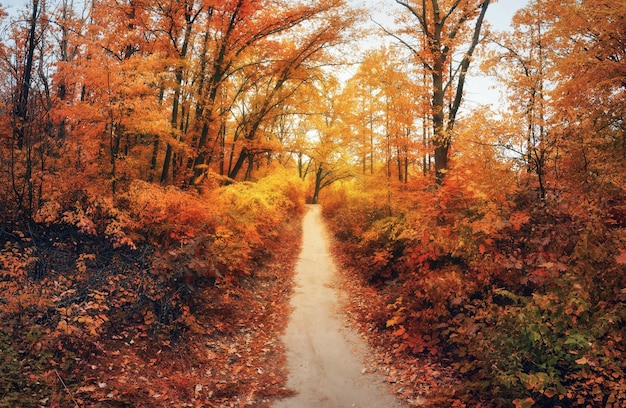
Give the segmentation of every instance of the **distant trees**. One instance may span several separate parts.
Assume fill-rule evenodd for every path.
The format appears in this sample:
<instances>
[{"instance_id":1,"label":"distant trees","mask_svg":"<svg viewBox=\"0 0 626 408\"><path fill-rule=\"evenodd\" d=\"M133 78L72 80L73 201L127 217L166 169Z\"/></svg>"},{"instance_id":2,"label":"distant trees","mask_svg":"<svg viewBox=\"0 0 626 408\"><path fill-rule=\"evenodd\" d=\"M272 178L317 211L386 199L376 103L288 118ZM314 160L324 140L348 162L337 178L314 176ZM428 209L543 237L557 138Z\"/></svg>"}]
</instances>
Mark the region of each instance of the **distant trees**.
<instances>
[{"instance_id":1,"label":"distant trees","mask_svg":"<svg viewBox=\"0 0 626 408\"><path fill-rule=\"evenodd\" d=\"M385 29L400 45L388 46L366 53L351 78L331 86L338 74L328 67L341 58L332 49L358 37L348 30L361 15L339 1L285 3L244 0L221 2L190 0L175 2L100 1L82 4L83 11L67 0L55 4L32 0L21 17L8 22L2 52L5 98L2 106L6 137L3 182L23 214L33 214L45 203L54 202L75 187L114 197L136 179L180 186L200 185L212 171L220 175L223 183L254 179L256 172L276 161L311 175L312 154L306 135L328 133L329 125L312 117L332 118L332 135L320 142L332 157L342 156L342 166L349 174L381 174L405 183L414 175L429 171L432 156L438 184L450 168L449 157L468 72L480 41L489 1L452 0L424 2L398 1L397 28ZM617 118L603 116L601 108L620 103L620 54L610 49L620 35L600 20L607 15L618 27L621 15L599 0L596 11L583 18L581 4L563 8L545 1L535 2L515 19L516 32L497 38L500 47L491 60L510 87L512 101L511 121L526 127L517 131L516 150L536 178L541 198L549 193L549 165L556 162L563 137L550 122L552 115L579 115L577 121L593 110L605 122L597 131L619 142ZM585 84L596 84L598 98L593 100L580 91L582 82L565 80L575 72L585 72ZM567 146L589 159L587 139ZM576 24L567 27L555 11L568 14ZM589 108L584 112L571 104L574 98ZM555 55L578 55L557 62ZM334 86L333 94L318 96Z\"/></svg>"},{"instance_id":2,"label":"distant trees","mask_svg":"<svg viewBox=\"0 0 626 408\"><path fill-rule=\"evenodd\" d=\"M376 161L377 171L382 171L389 179L393 176L405 183L409 178L409 171L420 164L416 162L419 153L429 154L418 142L423 135L424 115L427 109L423 96L424 90L419 80L419 73L402 61L406 54L394 48L384 47L367 53L354 76L348 80L340 100L342 116L353 136L352 143L356 145L363 174L374 174ZM383 166L383 170L378 169L379 164Z\"/></svg>"}]
</instances>

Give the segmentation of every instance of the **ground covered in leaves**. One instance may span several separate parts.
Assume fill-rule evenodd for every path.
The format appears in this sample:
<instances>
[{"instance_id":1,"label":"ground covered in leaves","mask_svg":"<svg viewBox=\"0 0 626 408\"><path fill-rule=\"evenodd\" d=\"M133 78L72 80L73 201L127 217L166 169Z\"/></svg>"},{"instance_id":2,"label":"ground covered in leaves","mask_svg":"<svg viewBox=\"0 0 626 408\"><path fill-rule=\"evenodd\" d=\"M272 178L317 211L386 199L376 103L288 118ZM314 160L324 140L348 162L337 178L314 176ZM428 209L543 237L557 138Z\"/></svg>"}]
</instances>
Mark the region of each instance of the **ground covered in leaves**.
<instances>
[{"instance_id":1,"label":"ground covered in leaves","mask_svg":"<svg viewBox=\"0 0 626 408\"><path fill-rule=\"evenodd\" d=\"M424 355L416 356L404 349L401 340L403 333L388 330L385 323L388 317L387 309L388 298L393 295L394 288L390 287L386 290L378 290L365 280L348 259L349 254L342 250L341 243L335 240L333 245L335 258L341 263L341 288L348 295L345 310L346 315L362 337L366 338L373 352L366 364L371 371L382 373L400 400L407 402L409 406L430 407L444 407L454 403L454 395L459 392L459 380L451 368L437 358L430 358Z\"/></svg>"},{"instance_id":2,"label":"ground covered in leaves","mask_svg":"<svg viewBox=\"0 0 626 408\"><path fill-rule=\"evenodd\" d=\"M293 268L299 250L300 230L299 219L294 219L277 235L276 242L282 243L236 283L222 280L193 278L173 285L151 272L153 249L146 245L135 249L103 250L97 241L88 237L49 231L37 236L40 241L33 245L32 238L14 236L5 243L3 259L22 259L29 270L14 301L0 294L2 329L0 333L0 407L73 407L80 406L103 407L212 407L269 406L272 399L290 394L284 387L286 376L283 347L278 337L285 327L289 313L287 309Z\"/></svg>"}]
</instances>

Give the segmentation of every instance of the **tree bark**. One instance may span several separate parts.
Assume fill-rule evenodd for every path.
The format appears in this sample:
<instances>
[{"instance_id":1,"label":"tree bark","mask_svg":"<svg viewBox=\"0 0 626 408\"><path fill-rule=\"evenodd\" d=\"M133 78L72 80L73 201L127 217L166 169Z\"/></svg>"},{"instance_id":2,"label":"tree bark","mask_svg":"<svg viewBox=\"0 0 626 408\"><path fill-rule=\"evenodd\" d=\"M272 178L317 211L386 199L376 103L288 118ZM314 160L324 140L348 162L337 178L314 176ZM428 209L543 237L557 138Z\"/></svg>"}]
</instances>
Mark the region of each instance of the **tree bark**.
<instances>
[{"instance_id":1,"label":"tree bark","mask_svg":"<svg viewBox=\"0 0 626 408\"><path fill-rule=\"evenodd\" d=\"M25 128L29 120L28 115L28 107L35 50L36 46L36 29L39 10L39 0L32 0L32 11L28 35L24 69L22 76L18 94L17 102L14 107L14 133L17 143L17 147L20 151L24 146Z\"/></svg>"},{"instance_id":2,"label":"tree bark","mask_svg":"<svg viewBox=\"0 0 626 408\"><path fill-rule=\"evenodd\" d=\"M323 165L322 167L321 163L316 172L315 182L314 193L312 199L312 204L318 204L319 198L319 194L321 190L322 186L323 172Z\"/></svg>"}]
</instances>

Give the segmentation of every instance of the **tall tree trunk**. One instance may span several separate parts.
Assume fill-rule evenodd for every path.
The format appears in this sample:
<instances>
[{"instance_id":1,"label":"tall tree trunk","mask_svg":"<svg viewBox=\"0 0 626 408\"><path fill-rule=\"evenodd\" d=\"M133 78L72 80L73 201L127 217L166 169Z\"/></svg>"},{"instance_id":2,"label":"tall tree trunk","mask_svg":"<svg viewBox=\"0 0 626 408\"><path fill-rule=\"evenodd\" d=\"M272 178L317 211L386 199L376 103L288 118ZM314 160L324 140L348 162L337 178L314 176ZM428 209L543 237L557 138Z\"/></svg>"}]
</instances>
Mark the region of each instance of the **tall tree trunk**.
<instances>
[{"instance_id":1,"label":"tall tree trunk","mask_svg":"<svg viewBox=\"0 0 626 408\"><path fill-rule=\"evenodd\" d=\"M431 103L433 126L432 144L434 148L435 176L438 185L442 184L448 165L448 154L457 113L461 105L466 77L476 47L480 41L480 34L490 0L483 0L478 6L460 15L457 19L453 20L453 10L460 8L470 0L456 0L449 2L434 0L428 6L424 0L420 3L401 0L395 2L406 8L410 14L418 20L420 30L423 35L422 48L416 47L399 36L387 31L411 50L424 67L425 71L431 73L432 85ZM452 69L452 56L458 36L465 28L475 12L478 12L471 41L467 50L463 53L463 57L456 70ZM454 98L448 104L445 100L446 90L454 88ZM428 50L429 56L424 56L424 49ZM447 6L448 10L443 10L442 3ZM458 79L454 87L454 79ZM444 80L447 74L448 80Z\"/></svg>"},{"instance_id":2,"label":"tall tree trunk","mask_svg":"<svg viewBox=\"0 0 626 408\"><path fill-rule=\"evenodd\" d=\"M448 168L449 134L446 132L444 108L445 104L444 82L443 75L443 69L444 61L437 61L432 76L433 87L432 104L433 111L432 116L434 132L433 131L432 143L434 147L435 175L436 181L439 186L442 183Z\"/></svg>"},{"instance_id":3,"label":"tall tree trunk","mask_svg":"<svg viewBox=\"0 0 626 408\"><path fill-rule=\"evenodd\" d=\"M17 100L14 109L14 133L17 143L17 147L20 151L24 146L25 126L27 126L29 121L28 114L29 93L30 93L34 57L36 46L36 29L39 11L39 0L32 0L32 10L29 30L28 34L24 68L19 86Z\"/></svg>"},{"instance_id":4,"label":"tall tree trunk","mask_svg":"<svg viewBox=\"0 0 626 408\"><path fill-rule=\"evenodd\" d=\"M171 117L170 123L173 131L181 131L185 128L181 123L179 126L179 116L185 116L179 114L181 99L181 89L184 77L184 65L188 52L193 24L200 11L194 13L192 9L193 1L191 6L185 5L185 24L181 48L178 54L179 64L176 68L175 78L174 93L172 104ZM163 167L160 179L161 183L166 183L169 177L169 170L171 166L173 154L172 147L169 143L166 146L166 154L164 160Z\"/></svg>"}]
</instances>

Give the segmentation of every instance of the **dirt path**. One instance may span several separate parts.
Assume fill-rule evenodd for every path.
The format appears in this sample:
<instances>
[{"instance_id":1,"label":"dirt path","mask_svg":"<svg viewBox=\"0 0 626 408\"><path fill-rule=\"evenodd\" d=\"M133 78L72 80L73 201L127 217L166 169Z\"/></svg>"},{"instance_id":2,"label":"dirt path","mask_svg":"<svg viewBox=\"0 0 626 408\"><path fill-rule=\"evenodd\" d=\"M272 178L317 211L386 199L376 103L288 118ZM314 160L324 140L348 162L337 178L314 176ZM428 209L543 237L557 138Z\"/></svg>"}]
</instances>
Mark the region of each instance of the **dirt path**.
<instances>
[{"instance_id":1,"label":"dirt path","mask_svg":"<svg viewBox=\"0 0 626 408\"><path fill-rule=\"evenodd\" d=\"M337 292L333 287L336 282L335 267L327 248L326 235L318 206L310 206L303 222L303 248L296 268L295 289L291 302L294 310L283 340L287 348L288 367L290 371L287 386L297 392L296 396L277 402L273 408L386 408L401 407L387 388L381 376L367 373L362 361L368 350L364 343L347 325L340 313L340 305Z\"/></svg>"}]
</instances>

